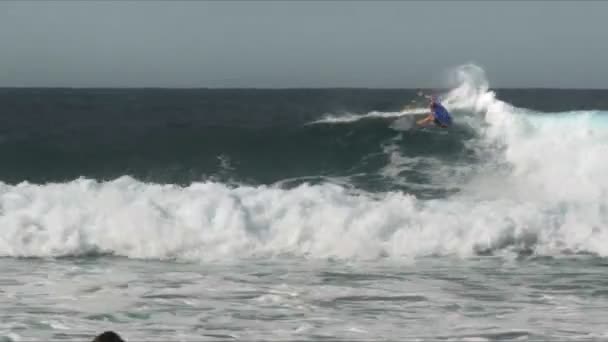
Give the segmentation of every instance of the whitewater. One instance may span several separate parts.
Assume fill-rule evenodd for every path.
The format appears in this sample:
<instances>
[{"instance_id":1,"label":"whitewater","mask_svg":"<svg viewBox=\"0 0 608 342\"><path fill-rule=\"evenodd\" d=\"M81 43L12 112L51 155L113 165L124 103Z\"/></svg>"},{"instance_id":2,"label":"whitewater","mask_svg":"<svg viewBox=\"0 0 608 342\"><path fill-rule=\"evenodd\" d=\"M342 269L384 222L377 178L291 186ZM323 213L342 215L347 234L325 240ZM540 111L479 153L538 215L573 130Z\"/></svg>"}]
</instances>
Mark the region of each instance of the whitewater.
<instances>
[{"instance_id":1,"label":"whitewater","mask_svg":"<svg viewBox=\"0 0 608 342\"><path fill-rule=\"evenodd\" d=\"M362 152L348 168L315 159L323 148L288 153L294 165L305 156L317 168L349 170L314 174L312 166L263 181L260 170L241 175L251 153L220 155L216 174L186 183L150 181L127 173L106 179L85 176L42 182L27 180L0 182L0 254L3 318L0 324L0 338L9 341L52 340L80 340L106 329L118 330L130 340L438 340L608 340L602 313L608 306L606 266L608 242L608 113L600 109L545 112L516 106L497 97L480 66L465 65L450 71L447 90L437 94L454 116L454 129L416 128L414 120L427 112L424 103L401 110L322 114L301 124L297 137L321 137L345 148L340 154L347 156L349 136L359 135ZM197 156L203 145L196 145L190 153Z\"/></svg>"}]
</instances>

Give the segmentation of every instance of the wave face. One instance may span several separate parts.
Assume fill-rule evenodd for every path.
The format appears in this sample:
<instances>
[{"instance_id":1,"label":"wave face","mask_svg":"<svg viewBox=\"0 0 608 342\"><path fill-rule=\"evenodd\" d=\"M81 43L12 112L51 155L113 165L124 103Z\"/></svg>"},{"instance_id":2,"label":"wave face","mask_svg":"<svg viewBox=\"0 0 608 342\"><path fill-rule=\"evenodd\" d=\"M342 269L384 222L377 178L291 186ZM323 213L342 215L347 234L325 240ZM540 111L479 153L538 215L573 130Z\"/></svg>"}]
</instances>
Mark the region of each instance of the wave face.
<instances>
[{"instance_id":1,"label":"wave face","mask_svg":"<svg viewBox=\"0 0 608 342\"><path fill-rule=\"evenodd\" d=\"M399 127L413 123L414 116L401 117L404 105L413 106L422 102L415 91L371 91L361 90L275 91L235 90L181 91L41 90L17 91L4 91L1 97L7 123L0 126L0 157L4 164L0 171L0 180L13 184L25 181L41 184L49 182L68 182L81 177L99 180L110 180L125 176L152 183L189 185L193 182L214 181L258 185L280 183L284 186L338 179L369 191L412 190L394 183L393 179L381 173L390 162L391 151L404 151L415 167L417 156L432 156L469 162L472 156L463 143L475 133L462 126L447 135L431 130L411 130L403 134ZM420 180L410 182L424 184L428 182L423 165L412 170ZM418 113L425 113L425 108L417 108ZM338 118L336 123L326 118Z\"/></svg>"},{"instance_id":2,"label":"wave face","mask_svg":"<svg viewBox=\"0 0 608 342\"><path fill-rule=\"evenodd\" d=\"M414 121L425 113L426 102L417 91L361 90L209 90L187 91L149 90L0 90L5 123L0 138L0 257L48 257L110 255L138 258L182 260L215 260L285 256L350 259L390 258L405 259L428 256L523 255L608 254L608 114L595 91L491 90L483 69L465 64L449 74L450 88L440 94L446 107L454 113L456 126L447 130L415 127Z\"/></svg>"}]
</instances>

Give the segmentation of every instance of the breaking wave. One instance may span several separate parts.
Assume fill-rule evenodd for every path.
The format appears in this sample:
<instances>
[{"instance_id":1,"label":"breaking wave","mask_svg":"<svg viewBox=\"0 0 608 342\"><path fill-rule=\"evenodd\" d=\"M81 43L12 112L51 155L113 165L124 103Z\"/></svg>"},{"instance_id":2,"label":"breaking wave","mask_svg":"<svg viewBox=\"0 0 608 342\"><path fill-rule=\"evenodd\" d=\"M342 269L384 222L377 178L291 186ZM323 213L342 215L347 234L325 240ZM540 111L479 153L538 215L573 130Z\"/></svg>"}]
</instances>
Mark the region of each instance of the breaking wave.
<instances>
[{"instance_id":1,"label":"breaking wave","mask_svg":"<svg viewBox=\"0 0 608 342\"><path fill-rule=\"evenodd\" d=\"M411 258L433 255L465 257L480 254L521 254L550 255L586 253L608 256L608 126L607 113L599 111L581 111L557 113L540 113L513 106L496 98L481 69L471 64L453 70L450 81L455 85L441 97L455 116L457 125L472 130L474 134L466 139L464 149L475 155L475 163L461 159L450 163L450 155L431 154L413 156L397 144L409 132L396 130L388 143L378 147L388 158L378 174L398 182L405 172L425 164L424 173L434 180L428 184L458 188L447 195L428 198L407 190L368 191L344 182L301 182L293 187L239 183L230 185L221 181L199 181L185 185L152 183L125 176L106 181L83 178L65 182L38 184L26 183L0 185L0 255L10 257L48 257L102 255L108 254L133 258L193 260L223 260L227 258L276 257L286 255L311 258L365 259L372 258ZM368 118L392 118L423 113L423 107L406 112L375 112L342 116L330 116L314 121L314 125L339 123L349 125ZM423 133L427 146L453 133Z\"/></svg>"}]
</instances>

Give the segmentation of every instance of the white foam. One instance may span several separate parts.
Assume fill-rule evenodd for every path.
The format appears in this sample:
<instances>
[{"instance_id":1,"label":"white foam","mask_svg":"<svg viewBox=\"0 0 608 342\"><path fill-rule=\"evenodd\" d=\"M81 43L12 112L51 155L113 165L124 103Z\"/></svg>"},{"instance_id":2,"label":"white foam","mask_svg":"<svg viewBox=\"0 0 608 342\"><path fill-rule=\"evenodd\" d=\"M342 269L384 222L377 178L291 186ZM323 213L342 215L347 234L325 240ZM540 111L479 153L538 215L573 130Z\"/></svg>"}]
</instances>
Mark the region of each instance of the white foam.
<instances>
[{"instance_id":1,"label":"white foam","mask_svg":"<svg viewBox=\"0 0 608 342\"><path fill-rule=\"evenodd\" d=\"M523 200L523 197L536 197L536 201L550 201L560 200L579 204L583 201L598 201L600 194L608 190L608 181L603 177L608 169L608 161L605 157L608 147L608 133L605 129L608 122L608 113L596 111L579 111L559 113L541 113L526 109L516 108L495 98L494 93L488 90L484 76L466 74L472 69L474 74L482 73L481 69L467 66L456 72L463 84L447 94L446 99L455 107L466 108L483 115L485 125L476 126L482 138L476 143L490 149L494 153L490 162L501 163L511 167L510 173L498 175L504 186L492 189L497 197L507 197L516 190L520 191L518 199ZM477 85L470 82L481 79Z\"/></svg>"},{"instance_id":2,"label":"white foam","mask_svg":"<svg viewBox=\"0 0 608 342\"><path fill-rule=\"evenodd\" d=\"M326 114L323 118L314 121L309 124L321 124L319 123L329 124L336 123L334 124L346 123L350 123L362 120L374 118L397 118L407 116L423 114L428 113L428 108L412 108L408 109L404 109L403 111L395 112L386 112L374 111L363 114L349 113L344 114L340 115L332 114Z\"/></svg>"},{"instance_id":3,"label":"white foam","mask_svg":"<svg viewBox=\"0 0 608 342\"><path fill-rule=\"evenodd\" d=\"M126 177L111 182L101 183L83 179L64 184L1 186L0 195L2 214L0 221L0 255L42 257L107 253L134 258L209 260L232 258L271 257L286 254L316 258L368 259L383 256L405 258L426 255L471 255L479 250L498 249L511 246L538 247L545 253L561 253L564 248L608 255L606 227L596 226L607 217L599 211L600 203L554 207L552 202L520 201L505 198L481 201L454 197L447 200L422 201L403 193L388 193L378 197L355 195L336 185L302 186L289 190L264 187L244 187L230 188L220 183L198 183L185 188L142 183Z\"/></svg>"}]
</instances>

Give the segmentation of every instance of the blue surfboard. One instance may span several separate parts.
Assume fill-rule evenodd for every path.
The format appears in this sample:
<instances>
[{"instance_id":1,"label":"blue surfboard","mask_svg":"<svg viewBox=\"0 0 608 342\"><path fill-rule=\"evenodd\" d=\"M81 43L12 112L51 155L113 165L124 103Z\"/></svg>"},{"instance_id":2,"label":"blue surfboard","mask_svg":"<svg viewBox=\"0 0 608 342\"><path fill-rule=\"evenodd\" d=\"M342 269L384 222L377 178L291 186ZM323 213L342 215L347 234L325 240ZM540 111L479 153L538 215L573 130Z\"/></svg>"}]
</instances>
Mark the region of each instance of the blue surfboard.
<instances>
[{"instance_id":1,"label":"blue surfboard","mask_svg":"<svg viewBox=\"0 0 608 342\"><path fill-rule=\"evenodd\" d=\"M440 104L436 102L435 105L435 118L443 125L448 126L452 125L452 118L450 114L445 107Z\"/></svg>"}]
</instances>

